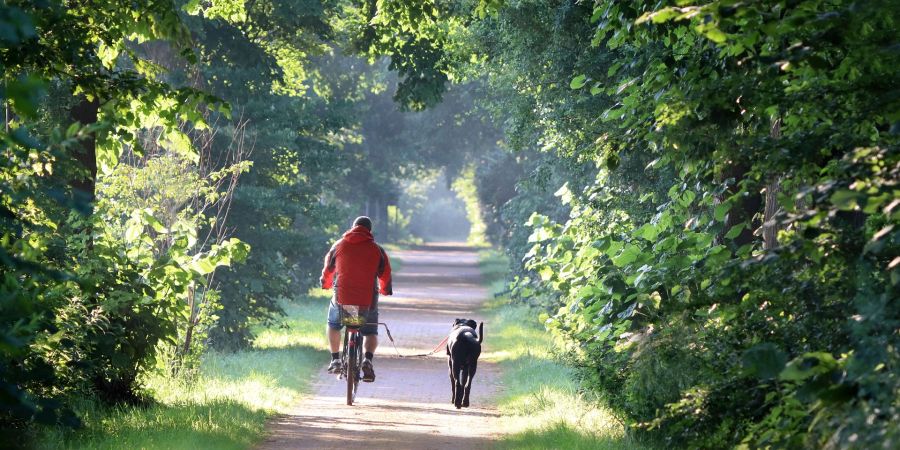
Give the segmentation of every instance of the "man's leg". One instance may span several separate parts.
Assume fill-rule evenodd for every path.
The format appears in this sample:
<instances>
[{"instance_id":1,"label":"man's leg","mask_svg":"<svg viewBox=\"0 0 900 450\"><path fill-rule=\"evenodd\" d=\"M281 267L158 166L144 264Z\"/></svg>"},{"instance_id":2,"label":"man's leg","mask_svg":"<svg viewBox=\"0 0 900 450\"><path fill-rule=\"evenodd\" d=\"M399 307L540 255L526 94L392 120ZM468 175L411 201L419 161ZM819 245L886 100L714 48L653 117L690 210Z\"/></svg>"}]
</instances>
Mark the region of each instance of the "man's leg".
<instances>
[{"instance_id":1,"label":"man's leg","mask_svg":"<svg viewBox=\"0 0 900 450\"><path fill-rule=\"evenodd\" d=\"M365 356L362 367L363 375L363 381L368 382L374 381L375 375L372 361L378 345L378 312L377 308L371 309L367 317L367 321L372 325L368 324L361 329L364 338L363 345Z\"/></svg>"},{"instance_id":2,"label":"man's leg","mask_svg":"<svg viewBox=\"0 0 900 450\"><path fill-rule=\"evenodd\" d=\"M327 324L326 330L330 348L332 355L339 353L340 349L341 339L341 330L334 328Z\"/></svg>"},{"instance_id":3,"label":"man's leg","mask_svg":"<svg viewBox=\"0 0 900 450\"><path fill-rule=\"evenodd\" d=\"M361 328L361 332L364 338L363 346L366 359L372 360L378 345L378 330L379 312L376 304L368 313L367 318L367 324Z\"/></svg>"},{"instance_id":4,"label":"man's leg","mask_svg":"<svg viewBox=\"0 0 900 450\"><path fill-rule=\"evenodd\" d=\"M366 382L373 382L375 379L375 375L372 361L374 357L374 353L378 344L377 334L364 335L363 347L366 354L361 367L363 374L362 380Z\"/></svg>"},{"instance_id":5,"label":"man's leg","mask_svg":"<svg viewBox=\"0 0 900 450\"><path fill-rule=\"evenodd\" d=\"M333 302L329 306L327 323L326 326L326 334L331 352L331 360L328 369L328 373L336 373L341 371L339 354L341 339L341 329L339 313Z\"/></svg>"},{"instance_id":6,"label":"man's leg","mask_svg":"<svg viewBox=\"0 0 900 450\"><path fill-rule=\"evenodd\" d=\"M377 348L378 344L378 335L369 335L364 337L364 341L363 346L368 358L370 353L374 354Z\"/></svg>"}]
</instances>

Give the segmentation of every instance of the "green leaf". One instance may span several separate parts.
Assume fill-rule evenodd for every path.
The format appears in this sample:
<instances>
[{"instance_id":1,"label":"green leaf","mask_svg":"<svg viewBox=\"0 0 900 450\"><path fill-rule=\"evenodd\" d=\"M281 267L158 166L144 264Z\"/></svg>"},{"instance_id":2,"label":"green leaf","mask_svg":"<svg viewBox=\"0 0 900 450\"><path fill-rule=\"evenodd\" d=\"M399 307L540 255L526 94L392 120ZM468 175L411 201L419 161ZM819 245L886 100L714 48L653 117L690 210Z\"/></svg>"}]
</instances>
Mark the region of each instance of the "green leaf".
<instances>
[{"instance_id":1,"label":"green leaf","mask_svg":"<svg viewBox=\"0 0 900 450\"><path fill-rule=\"evenodd\" d=\"M632 244L628 244L620 254L612 258L612 263L618 267L623 267L636 261L641 252L640 247Z\"/></svg>"},{"instance_id":2,"label":"green leaf","mask_svg":"<svg viewBox=\"0 0 900 450\"><path fill-rule=\"evenodd\" d=\"M748 225L744 222L736 225L731 228L725 235L725 239L734 239L740 235L744 228Z\"/></svg>"},{"instance_id":3,"label":"green leaf","mask_svg":"<svg viewBox=\"0 0 900 450\"><path fill-rule=\"evenodd\" d=\"M577 76L571 80L570 84L570 88L574 90L582 88L586 83L586 75L581 74Z\"/></svg>"},{"instance_id":4,"label":"green leaf","mask_svg":"<svg viewBox=\"0 0 900 450\"><path fill-rule=\"evenodd\" d=\"M855 210L859 208L859 202L865 198L864 194L854 191L846 189L842 189L833 193L830 198L832 204L839 209L844 211Z\"/></svg>"},{"instance_id":5,"label":"green leaf","mask_svg":"<svg viewBox=\"0 0 900 450\"><path fill-rule=\"evenodd\" d=\"M165 134L161 143L164 147L188 160L195 164L199 164L199 155L188 136L179 130L173 130L170 132Z\"/></svg>"},{"instance_id":6,"label":"green leaf","mask_svg":"<svg viewBox=\"0 0 900 450\"><path fill-rule=\"evenodd\" d=\"M17 113L30 118L35 117L38 111L38 107L46 93L47 84L43 79L29 74L7 82L5 95L11 101L13 108Z\"/></svg>"},{"instance_id":7,"label":"green leaf","mask_svg":"<svg viewBox=\"0 0 900 450\"><path fill-rule=\"evenodd\" d=\"M679 200L679 204L683 207L688 207L693 201L696 197L696 194L690 190L685 190L682 194Z\"/></svg>"},{"instance_id":8,"label":"green leaf","mask_svg":"<svg viewBox=\"0 0 900 450\"><path fill-rule=\"evenodd\" d=\"M145 210L142 215L143 220L154 229L157 233L167 233L168 231L166 227L155 217L152 214L152 210Z\"/></svg>"},{"instance_id":9,"label":"green leaf","mask_svg":"<svg viewBox=\"0 0 900 450\"><path fill-rule=\"evenodd\" d=\"M97 49L97 54L103 66L110 70L114 68L117 60L120 54L120 48L116 45L110 46L105 44L101 42Z\"/></svg>"},{"instance_id":10,"label":"green leaf","mask_svg":"<svg viewBox=\"0 0 900 450\"><path fill-rule=\"evenodd\" d=\"M667 7L656 11L646 13L636 20L635 24L641 24L650 21L654 23L662 23L670 20L680 15L681 13L681 9L677 7Z\"/></svg>"},{"instance_id":11,"label":"green leaf","mask_svg":"<svg viewBox=\"0 0 900 450\"><path fill-rule=\"evenodd\" d=\"M587 299L593 297L595 294L595 288L590 285L584 285L576 292L575 296L576 298Z\"/></svg>"},{"instance_id":12,"label":"green leaf","mask_svg":"<svg viewBox=\"0 0 900 450\"><path fill-rule=\"evenodd\" d=\"M796 358L786 365L779 375L779 379L786 381L801 381L816 375L826 373L830 371L837 366L837 363L831 354L824 352L808 353Z\"/></svg>"},{"instance_id":13,"label":"green leaf","mask_svg":"<svg viewBox=\"0 0 900 450\"><path fill-rule=\"evenodd\" d=\"M550 281L553 277L555 273L553 269L548 266L544 266L539 272L539 274L542 281Z\"/></svg>"},{"instance_id":14,"label":"green leaf","mask_svg":"<svg viewBox=\"0 0 900 450\"><path fill-rule=\"evenodd\" d=\"M201 10L201 0L188 0L182 7L183 11L190 15L197 15Z\"/></svg>"},{"instance_id":15,"label":"green leaf","mask_svg":"<svg viewBox=\"0 0 900 450\"><path fill-rule=\"evenodd\" d=\"M232 238L225 244L228 245L231 251L231 257L234 261L239 262L243 262L249 255L251 249L250 245L236 238Z\"/></svg>"},{"instance_id":16,"label":"green leaf","mask_svg":"<svg viewBox=\"0 0 900 450\"><path fill-rule=\"evenodd\" d=\"M554 194L554 196L559 197L563 204L570 204L574 196L568 186L568 182L567 182L557 190Z\"/></svg>"},{"instance_id":17,"label":"green leaf","mask_svg":"<svg viewBox=\"0 0 900 450\"><path fill-rule=\"evenodd\" d=\"M637 229L633 234L634 236L642 238L648 241L655 241L658 236L659 232L659 228L655 225L651 223L646 223Z\"/></svg>"},{"instance_id":18,"label":"green leaf","mask_svg":"<svg viewBox=\"0 0 900 450\"><path fill-rule=\"evenodd\" d=\"M724 43L727 39L727 35L719 29L714 27L709 27L704 33L707 38L718 44Z\"/></svg>"},{"instance_id":19,"label":"green leaf","mask_svg":"<svg viewBox=\"0 0 900 450\"><path fill-rule=\"evenodd\" d=\"M619 118L623 116L626 111L624 107L617 108L613 107L613 108L608 109L601 114L601 120L605 122L611 121Z\"/></svg>"},{"instance_id":20,"label":"green leaf","mask_svg":"<svg viewBox=\"0 0 900 450\"><path fill-rule=\"evenodd\" d=\"M615 241L610 241L608 247L604 252L608 256L611 258L615 256L624 246L623 242Z\"/></svg>"},{"instance_id":21,"label":"green leaf","mask_svg":"<svg viewBox=\"0 0 900 450\"><path fill-rule=\"evenodd\" d=\"M116 167L123 150L122 142L117 139L104 139L102 140L98 140L96 147L96 156L98 169L101 174L109 174Z\"/></svg>"},{"instance_id":22,"label":"green leaf","mask_svg":"<svg viewBox=\"0 0 900 450\"><path fill-rule=\"evenodd\" d=\"M131 243L137 241L141 236L143 232L143 224L139 221L135 221L133 220L129 222L125 232L125 242Z\"/></svg>"},{"instance_id":23,"label":"green leaf","mask_svg":"<svg viewBox=\"0 0 900 450\"><path fill-rule=\"evenodd\" d=\"M617 73L619 69L623 66L624 62L622 61L618 61L609 68L607 72L607 77L611 77Z\"/></svg>"},{"instance_id":24,"label":"green leaf","mask_svg":"<svg viewBox=\"0 0 900 450\"><path fill-rule=\"evenodd\" d=\"M76 136L82 125L78 122L74 122L66 129L65 136L68 140Z\"/></svg>"},{"instance_id":25,"label":"green leaf","mask_svg":"<svg viewBox=\"0 0 900 450\"><path fill-rule=\"evenodd\" d=\"M190 268L195 272L200 275L205 275L210 273L214 271L217 265L212 261L208 258L202 258L195 260L190 264Z\"/></svg>"},{"instance_id":26,"label":"green leaf","mask_svg":"<svg viewBox=\"0 0 900 450\"><path fill-rule=\"evenodd\" d=\"M726 216L730 209L731 205L727 201L716 206L714 210L714 216L717 221L724 221Z\"/></svg>"}]
</instances>

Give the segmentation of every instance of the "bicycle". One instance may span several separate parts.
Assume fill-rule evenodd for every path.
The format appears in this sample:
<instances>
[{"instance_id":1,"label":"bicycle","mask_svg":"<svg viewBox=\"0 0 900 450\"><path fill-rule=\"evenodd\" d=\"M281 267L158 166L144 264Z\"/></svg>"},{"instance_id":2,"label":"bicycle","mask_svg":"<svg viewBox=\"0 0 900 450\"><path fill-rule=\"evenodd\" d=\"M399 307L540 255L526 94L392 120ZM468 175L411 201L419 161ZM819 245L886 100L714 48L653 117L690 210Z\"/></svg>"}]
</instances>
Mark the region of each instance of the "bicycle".
<instances>
[{"instance_id":1,"label":"bicycle","mask_svg":"<svg viewBox=\"0 0 900 450\"><path fill-rule=\"evenodd\" d=\"M353 305L340 305L341 323L345 327L341 357L341 370L337 379L347 379L347 405L352 407L361 378L361 367L363 360L363 338L360 332L360 328L367 324L368 308Z\"/></svg>"}]
</instances>

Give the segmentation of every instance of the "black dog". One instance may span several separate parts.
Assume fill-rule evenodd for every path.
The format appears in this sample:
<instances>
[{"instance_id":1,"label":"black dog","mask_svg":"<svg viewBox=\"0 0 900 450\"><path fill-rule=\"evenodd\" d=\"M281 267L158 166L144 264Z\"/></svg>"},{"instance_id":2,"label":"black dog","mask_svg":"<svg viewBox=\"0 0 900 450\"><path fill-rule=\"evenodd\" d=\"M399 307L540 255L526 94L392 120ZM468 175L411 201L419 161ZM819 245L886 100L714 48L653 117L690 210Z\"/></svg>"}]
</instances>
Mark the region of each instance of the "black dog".
<instances>
[{"instance_id":1,"label":"black dog","mask_svg":"<svg viewBox=\"0 0 900 450\"><path fill-rule=\"evenodd\" d=\"M451 401L457 408L468 407L472 381L476 372L477 362L481 352L481 345L483 338L483 321L479 326L478 334L474 331L477 323L473 320L457 318L448 337L447 348L449 367L449 372L452 390L452 397Z\"/></svg>"}]
</instances>

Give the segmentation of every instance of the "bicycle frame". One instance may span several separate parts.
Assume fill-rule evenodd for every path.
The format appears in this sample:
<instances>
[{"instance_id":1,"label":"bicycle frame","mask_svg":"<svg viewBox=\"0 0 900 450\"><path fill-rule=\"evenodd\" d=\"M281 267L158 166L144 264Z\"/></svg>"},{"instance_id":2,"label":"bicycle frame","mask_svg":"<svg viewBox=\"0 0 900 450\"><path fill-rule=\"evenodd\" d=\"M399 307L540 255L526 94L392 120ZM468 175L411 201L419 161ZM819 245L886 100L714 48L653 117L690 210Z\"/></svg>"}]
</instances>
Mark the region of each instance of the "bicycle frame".
<instances>
[{"instance_id":1,"label":"bicycle frame","mask_svg":"<svg viewBox=\"0 0 900 450\"><path fill-rule=\"evenodd\" d=\"M344 335L344 343L342 355L342 370L341 375L347 382L347 395L346 400L348 406L352 406L355 399L361 377L360 371L362 362L363 351L362 344L362 337L359 328L346 327Z\"/></svg>"},{"instance_id":2,"label":"bicycle frame","mask_svg":"<svg viewBox=\"0 0 900 450\"><path fill-rule=\"evenodd\" d=\"M355 399L361 377L360 372L364 354L363 345L363 339L359 329L365 324L364 318L360 323L360 313L358 308L349 312L345 311L344 307L340 307L341 323L345 326L341 359L341 364L342 368L338 379L344 378L347 382L347 393L346 400L348 406L352 406ZM365 317L364 313L361 317Z\"/></svg>"}]
</instances>

